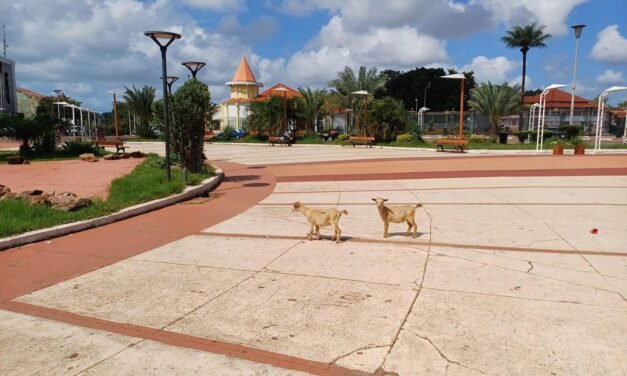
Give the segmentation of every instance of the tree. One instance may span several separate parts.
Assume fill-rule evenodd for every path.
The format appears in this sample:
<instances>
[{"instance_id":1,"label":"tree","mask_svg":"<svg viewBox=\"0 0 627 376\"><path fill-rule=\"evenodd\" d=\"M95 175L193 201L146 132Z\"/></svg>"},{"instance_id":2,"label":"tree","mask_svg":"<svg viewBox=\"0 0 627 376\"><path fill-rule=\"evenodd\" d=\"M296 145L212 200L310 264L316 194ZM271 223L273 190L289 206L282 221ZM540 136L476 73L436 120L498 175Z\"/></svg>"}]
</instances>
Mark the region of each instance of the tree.
<instances>
[{"instance_id":1,"label":"tree","mask_svg":"<svg viewBox=\"0 0 627 376\"><path fill-rule=\"evenodd\" d=\"M138 134L143 137L152 137L152 131L150 124L153 119L154 114L153 109L153 104L155 100L155 95L156 89L153 87L145 86L140 89L136 88L134 84L131 89L125 86L125 93L122 95L127 105L129 110L138 116L139 127L138 128Z\"/></svg>"},{"instance_id":2,"label":"tree","mask_svg":"<svg viewBox=\"0 0 627 376\"><path fill-rule=\"evenodd\" d=\"M369 134L374 135L386 141L393 139L399 134L405 131L408 123L408 114L402 101L390 97L386 97L374 101L368 112Z\"/></svg>"},{"instance_id":3,"label":"tree","mask_svg":"<svg viewBox=\"0 0 627 376\"><path fill-rule=\"evenodd\" d=\"M56 120L46 113L39 109L34 118L25 119L23 114L12 115L4 114L0 114L0 137L8 137L20 142L19 150L20 154L26 154L32 152L33 148L31 144L38 146L37 151L46 152L53 152L56 146L56 135L55 128Z\"/></svg>"},{"instance_id":4,"label":"tree","mask_svg":"<svg viewBox=\"0 0 627 376\"><path fill-rule=\"evenodd\" d=\"M182 86L180 86L172 97L172 119L179 131L172 132L173 136L178 135L178 137L173 137L173 149L179 154L181 164L192 172L196 173L202 171L204 160L203 152L205 128L205 120L210 121L211 98L208 86L195 78L187 80Z\"/></svg>"},{"instance_id":5,"label":"tree","mask_svg":"<svg viewBox=\"0 0 627 376\"><path fill-rule=\"evenodd\" d=\"M523 61L522 68L521 102L524 103L526 71L526 60L527 52L533 47L542 48L546 47L545 43L552 35L544 33L545 26L540 26L533 22L532 24L524 26L515 26L510 30L506 32L506 35L501 38L502 42L509 48L519 48L522 54Z\"/></svg>"},{"instance_id":6,"label":"tree","mask_svg":"<svg viewBox=\"0 0 627 376\"><path fill-rule=\"evenodd\" d=\"M256 131L260 134L267 133L274 136L282 134L284 130L284 123L285 112L286 108L288 121L296 119L298 106L296 98L288 98L286 103L284 103L285 99L277 95L272 95L267 101L259 102L252 102L250 108L250 114L247 119L247 128Z\"/></svg>"},{"instance_id":7,"label":"tree","mask_svg":"<svg viewBox=\"0 0 627 376\"><path fill-rule=\"evenodd\" d=\"M353 110L354 118L358 129L362 127L365 111L364 101L362 97L351 94L356 91L364 90L368 92L370 97L377 95L385 90L385 84L387 80L387 76L378 72L377 67L372 67L368 69L364 66L360 67L357 75L350 67L346 66L343 71L338 72L337 78L331 81L328 85L332 88L330 100L340 108L349 108ZM348 112L347 114L347 125L348 123Z\"/></svg>"},{"instance_id":8,"label":"tree","mask_svg":"<svg viewBox=\"0 0 627 376\"><path fill-rule=\"evenodd\" d=\"M298 116L304 120L309 126L310 124L314 133L317 131L317 127L318 119L325 114L325 109L324 105L326 100L327 92L325 89L312 89L308 87L306 88L299 88L301 95L297 100L297 108Z\"/></svg>"},{"instance_id":9,"label":"tree","mask_svg":"<svg viewBox=\"0 0 627 376\"><path fill-rule=\"evenodd\" d=\"M483 83L478 87L471 90L471 98L468 102L471 108L481 113L488 118L490 125L490 137L492 141L496 140L498 133L498 128L500 120L505 116L517 113L520 109L521 104L519 95L520 85L509 86L508 84L494 85L490 82Z\"/></svg>"}]
</instances>

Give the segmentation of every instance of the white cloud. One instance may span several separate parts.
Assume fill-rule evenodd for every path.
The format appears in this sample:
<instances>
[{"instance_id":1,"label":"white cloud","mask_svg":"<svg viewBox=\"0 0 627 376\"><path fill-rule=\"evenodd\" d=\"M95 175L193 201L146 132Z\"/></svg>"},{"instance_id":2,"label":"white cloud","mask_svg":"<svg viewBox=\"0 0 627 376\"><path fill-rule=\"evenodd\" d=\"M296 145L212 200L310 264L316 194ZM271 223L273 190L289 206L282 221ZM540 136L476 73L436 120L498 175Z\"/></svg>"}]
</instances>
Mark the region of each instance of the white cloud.
<instances>
[{"instance_id":1,"label":"white cloud","mask_svg":"<svg viewBox=\"0 0 627 376\"><path fill-rule=\"evenodd\" d=\"M481 82L489 81L495 84L499 84L507 81L508 74L513 70L518 67L519 63L501 56L490 59L484 56L478 56L473 59L471 63L462 67L461 71L473 71L476 82L480 83Z\"/></svg>"},{"instance_id":2,"label":"white cloud","mask_svg":"<svg viewBox=\"0 0 627 376\"><path fill-rule=\"evenodd\" d=\"M182 2L188 5L193 7L204 8L214 10L239 10L245 7L245 0L182 0Z\"/></svg>"},{"instance_id":3,"label":"white cloud","mask_svg":"<svg viewBox=\"0 0 627 376\"><path fill-rule=\"evenodd\" d=\"M531 78L527 75L526 74L525 85L525 91L532 90L534 83ZM509 81L509 85L522 85L522 75L519 75Z\"/></svg>"},{"instance_id":4,"label":"white cloud","mask_svg":"<svg viewBox=\"0 0 627 376\"><path fill-rule=\"evenodd\" d=\"M618 72L610 69L606 69L603 74L597 76L596 81L600 83L611 84L620 84L625 82L625 79L623 75L623 72Z\"/></svg>"},{"instance_id":5,"label":"white cloud","mask_svg":"<svg viewBox=\"0 0 627 376\"><path fill-rule=\"evenodd\" d=\"M597 41L591 52L591 57L602 62L610 63L627 64L627 39L620 34L618 30L618 25L614 24L607 27L597 34Z\"/></svg>"}]
</instances>

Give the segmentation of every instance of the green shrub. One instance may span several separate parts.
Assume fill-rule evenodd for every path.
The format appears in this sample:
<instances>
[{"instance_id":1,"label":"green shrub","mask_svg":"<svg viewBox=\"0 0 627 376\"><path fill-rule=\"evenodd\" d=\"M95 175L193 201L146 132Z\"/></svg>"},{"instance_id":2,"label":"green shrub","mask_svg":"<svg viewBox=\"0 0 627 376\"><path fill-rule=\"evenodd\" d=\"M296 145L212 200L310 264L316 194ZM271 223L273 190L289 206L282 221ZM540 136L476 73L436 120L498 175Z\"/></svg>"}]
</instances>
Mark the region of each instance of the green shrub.
<instances>
[{"instance_id":1,"label":"green shrub","mask_svg":"<svg viewBox=\"0 0 627 376\"><path fill-rule=\"evenodd\" d=\"M229 125L228 125L223 129L222 138L224 140L230 140L231 138L231 133L233 132L234 128Z\"/></svg>"},{"instance_id":2,"label":"green shrub","mask_svg":"<svg viewBox=\"0 0 627 376\"><path fill-rule=\"evenodd\" d=\"M414 137L410 134L409 133L405 133L397 136L396 139L397 142L408 142L412 141Z\"/></svg>"},{"instance_id":3,"label":"green shrub","mask_svg":"<svg viewBox=\"0 0 627 376\"><path fill-rule=\"evenodd\" d=\"M533 133L530 131L519 131L514 134L517 136L520 143L524 143L527 138Z\"/></svg>"},{"instance_id":4,"label":"green shrub","mask_svg":"<svg viewBox=\"0 0 627 376\"><path fill-rule=\"evenodd\" d=\"M71 140L65 142L62 147L64 151L68 154L73 155L79 155L85 153L89 153L98 154L99 151L96 145L88 141Z\"/></svg>"},{"instance_id":5,"label":"green shrub","mask_svg":"<svg viewBox=\"0 0 627 376\"><path fill-rule=\"evenodd\" d=\"M568 125L563 125L559 126L559 131L563 132L566 134L566 138L570 140L580 135L581 133L581 128L580 126Z\"/></svg>"},{"instance_id":6,"label":"green shrub","mask_svg":"<svg viewBox=\"0 0 627 376\"><path fill-rule=\"evenodd\" d=\"M340 134L337 138L338 141L347 141L349 139L350 135L348 134Z\"/></svg>"},{"instance_id":7,"label":"green shrub","mask_svg":"<svg viewBox=\"0 0 627 376\"><path fill-rule=\"evenodd\" d=\"M476 144L488 144L490 143L490 139L488 138L473 136L472 136L468 138L469 142L469 143Z\"/></svg>"}]
</instances>

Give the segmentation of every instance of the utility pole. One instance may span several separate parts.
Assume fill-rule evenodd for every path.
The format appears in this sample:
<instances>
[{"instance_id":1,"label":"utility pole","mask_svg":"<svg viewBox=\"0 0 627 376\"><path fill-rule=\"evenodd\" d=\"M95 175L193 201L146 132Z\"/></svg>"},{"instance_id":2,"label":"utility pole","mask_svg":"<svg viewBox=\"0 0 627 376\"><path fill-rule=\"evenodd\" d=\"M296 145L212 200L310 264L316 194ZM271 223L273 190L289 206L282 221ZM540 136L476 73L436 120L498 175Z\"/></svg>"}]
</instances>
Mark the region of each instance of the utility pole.
<instances>
[{"instance_id":1,"label":"utility pole","mask_svg":"<svg viewBox=\"0 0 627 376\"><path fill-rule=\"evenodd\" d=\"M6 28L4 24L2 25L3 31L3 52L5 59L7 56L7 49L8 45L6 41Z\"/></svg>"}]
</instances>

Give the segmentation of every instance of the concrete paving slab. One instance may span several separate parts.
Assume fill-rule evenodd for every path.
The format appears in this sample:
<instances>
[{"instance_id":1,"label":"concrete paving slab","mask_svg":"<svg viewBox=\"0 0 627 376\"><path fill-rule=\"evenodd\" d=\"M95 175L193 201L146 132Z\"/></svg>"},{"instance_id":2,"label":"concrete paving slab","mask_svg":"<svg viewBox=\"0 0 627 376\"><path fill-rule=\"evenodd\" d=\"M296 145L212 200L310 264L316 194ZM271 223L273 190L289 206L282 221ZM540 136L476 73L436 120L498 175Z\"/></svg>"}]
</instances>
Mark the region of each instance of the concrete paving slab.
<instances>
[{"instance_id":1,"label":"concrete paving slab","mask_svg":"<svg viewBox=\"0 0 627 376\"><path fill-rule=\"evenodd\" d=\"M26 315L0 310L0 367L0 374L7 375L73 375L94 365L137 343L140 339L94 330L42 319Z\"/></svg>"},{"instance_id":2,"label":"concrete paving slab","mask_svg":"<svg viewBox=\"0 0 627 376\"><path fill-rule=\"evenodd\" d=\"M603 256L586 255L586 259L591 263L594 268L604 275L614 277L623 280L627 280L627 257L614 257L610 258Z\"/></svg>"},{"instance_id":3,"label":"concrete paving slab","mask_svg":"<svg viewBox=\"0 0 627 376\"><path fill-rule=\"evenodd\" d=\"M277 239L271 240L231 237L217 237L202 235L193 235L144 253L133 258L134 260L210 267L219 268L257 271L299 242L295 240L285 240Z\"/></svg>"},{"instance_id":4,"label":"concrete paving slab","mask_svg":"<svg viewBox=\"0 0 627 376\"><path fill-rule=\"evenodd\" d=\"M171 326L168 330L237 343L312 360L331 362L365 348L390 345L416 294L416 290L409 287L395 286L321 278L260 273Z\"/></svg>"},{"instance_id":5,"label":"concrete paving slab","mask_svg":"<svg viewBox=\"0 0 627 376\"><path fill-rule=\"evenodd\" d=\"M524 177L491 177L463 178L431 179L407 179L397 180L396 182L403 187L410 190L415 189L429 189L433 190L442 189L452 189L467 188L474 189L499 187L503 188L532 187L551 188L574 187L612 187L627 188L627 177L623 176L600 176L589 178L578 176L563 176L541 177L528 176Z\"/></svg>"},{"instance_id":6,"label":"concrete paving slab","mask_svg":"<svg viewBox=\"0 0 627 376\"><path fill-rule=\"evenodd\" d=\"M352 280L367 282L415 286L422 278L427 252L423 250L406 246L387 244L345 243L335 246L323 241L304 241L266 267L267 271L275 271L283 273Z\"/></svg>"},{"instance_id":7,"label":"concrete paving slab","mask_svg":"<svg viewBox=\"0 0 627 376\"><path fill-rule=\"evenodd\" d=\"M173 376L178 375L182 376L191 375L216 375L233 376L248 375L255 376L278 375L282 376L293 375L305 375L305 373L285 370L244 360L235 359L224 356L193 350L164 345L156 342L144 340L138 344L110 358L90 369L77 375L109 375L113 376L124 375L132 376L139 375L166 375Z\"/></svg>"},{"instance_id":8,"label":"concrete paving slab","mask_svg":"<svg viewBox=\"0 0 627 376\"><path fill-rule=\"evenodd\" d=\"M337 192L322 192L324 193L313 192L289 194L272 194L265 199L259 204L290 204L296 201L300 201L307 206L323 203L329 204L330 202L333 207L340 200L340 193L336 191Z\"/></svg>"},{"instance_id":9,"label":"concrete paving slab","mask_svg":"<svg viewBox=\"0 0 627 376\"><path fill-rule=\"evenodd\" d=\"M251 275L253 272L211 268L192 265L180 265L130 260L126 260L81 276L23 296L15 300L22 302L63 310L74 313L119 322L161 328L211 300Z\"/></svg>"},{"instance_id":10,"label":"concrete paving slab","mask_svg":"<svg viewBox=\"0 0 627 376\"><path fill-rule=\"evenodd\" d=\"M443 290L459 291L542 300L571 302L581 304L588 304L627 308L627 303L618 294L606 291L601 291L596 288L564 282L559 278L566 272L562 270L560 275L553 267L553 274L541 276L521 271L517 271L443 255L436 254L429 257L429 263L423 284L426 287Z\"/></svg>"},{"instance_id":11,"label":"concrete paving slab","mask_svg":"<svg viewBox=\"0 0 627 376\"><path fill-rule=\"evenodd\" d=\"M624 355L627 348L627 323L624 309L560 303L446 291L437 291L426 288L422 291L404 327L404 331L427 340L448 363L452 363L493 375L622 375L627 366ZM420 359L404 355L412 351L408 344L397 343L389 359L398 359L394 365L400 369L413 369L420 372ZM386 371L395 371L390 362L384 367ZM395 358L394 353L401 355Z\"/></svg>"},{"instance_id":12,"label":"concrete paving slab","mask_svg":"<svg viewBox=\"0 0 627 376\"><path fill-rule=\"evenodd\" d=\"M336 360L335 364L352 369L360 370L366 372L373 373L378 370L385 359L390 349L390 346L383 346L381 347L375 347L362 349L354 352L340 359Z\"/></svg>"}]
</instances>

